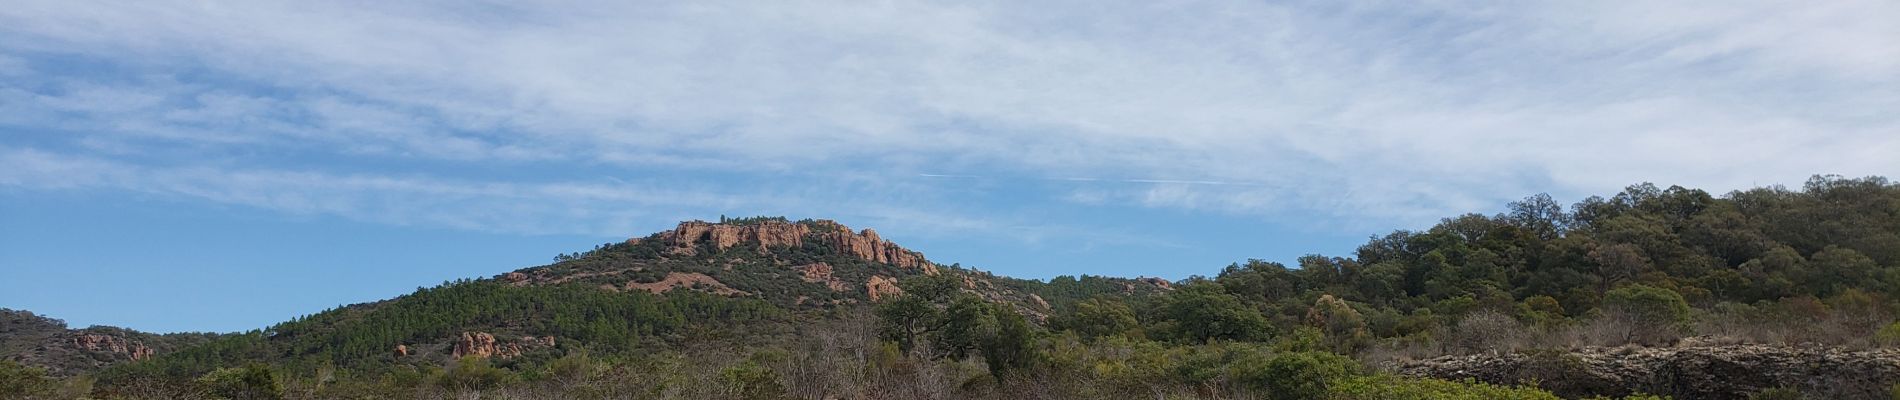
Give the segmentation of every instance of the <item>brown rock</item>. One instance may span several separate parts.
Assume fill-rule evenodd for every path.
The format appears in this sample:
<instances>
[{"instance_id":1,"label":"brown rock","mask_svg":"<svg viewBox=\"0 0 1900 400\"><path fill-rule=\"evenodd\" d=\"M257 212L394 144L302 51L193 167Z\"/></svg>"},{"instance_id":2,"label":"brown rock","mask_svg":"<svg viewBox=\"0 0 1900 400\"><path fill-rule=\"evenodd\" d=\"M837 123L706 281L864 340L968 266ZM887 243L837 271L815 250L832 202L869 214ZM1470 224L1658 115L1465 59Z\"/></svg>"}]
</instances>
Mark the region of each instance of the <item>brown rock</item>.
<instances>
[{"instance_id":1,"label":"brown rock","mask_svg":"<svg viewBox=\"0 0 1900 400\"><path fill-rule=\"evenodd\" d=\"M530 276L521 272L510 272L502 276L503 280L517 286L523 286L529 283Z\"/></svg>"},{"instance_id":2,"label":"brown rock","mask_svg":"<svg viewBox=\"0 0 1900 400\"><path fill-rule=\"evenodd\" d=\"M404 345L400 344L394 347L393 353L395 357L399 358L408 356L411 354L408 348Z\"/></svg>"},{"instance_id":3,"label":"brown rock","mask_svg":"<svg viewBox=\"0 0 1900 400\"><path fill-rule=\"evenodd\" d=\"M927 274L938 274L937 267L926 260L921 253L905 249L881 238L874 230L868 229L854 233L847 227L830 220L820 220L809 224L785 221L763 221L739 225L710 223L701 221L682 222L675 229L659 233L656 238L667 244L666 253L674 255L696 255L700 246L709 243L715 251L722 251L743 243L756 243L761 251L775 247L801 246L808 240L814 240L833 247L843 253L868 261L921 270Z\"/></svg>"},{"instance_id":4,"label":"brown rock","mask_svg":"<svg viewBox=\"0 0 1900 400\"><path fill-rule=\"evenodd\" d=\"M133 360L140 360L155 355L155 351L138 341L117 336L88 333L78 333L73 338L74 346L90 351L98 351L128 355Z\"/></svg>"},{"instance_id":5,"label":"brown rock","mask_svg":"<svg viewBox=\"0 0 1900 400\"><path fill-rule=\"evenodd\" d=\"M498 342L493 335L483 332L464 332L460 338L454 344L452 356L456 358L469 357L495 357L504 359L516 357L535 349L554 346L554 340L552 336L540 337L526 336L510 342L504 343ZM399 345L398 350L407 350Z\"/></svg>"},{"instance_id":6,"label":"brown rock","mask_svg":"<svg viewBox=\"0 0 1900 400\"><path fill-rule=\"evenodd\" d=\"M1041 310L1047 310L1051 309L1051 306L1046 300L1035 294L1030 294L1029 297L1030 301L1037 306Z\"/></svg>"},{"instance_id":7,"label":"brown rock","mask_svg":"<svg viewBox=\"0 0 1900 400\"><path fill-rule=\"evenodd\" d=\"M903 290L898 286L895 278L886 277L881 275L875 275L870 277L865 286L869 298L873 301L877 301L884 298L903 294Z\"/></svg>"},{"instance_id":8,"label":"brown rock","mask_svg":"<svg viewBox=\"0 0 1900 400\"><path fill-rule=\"evenodd\" d=\"M1171 283L1164 279L1156 277L1139 277L1137 281L1148 283L1164 290L1172 290Z\"/></svg>"},{"instance_id":9,"label":"brown rock","mask_svg":"<svg viewBox=\"0 0 1900 400\"><path fill-rule=\"evenodd\" d=\"M801 274L801 280L813 283L824 283L831 291L843 291L848 289L847 284L833 276L833 267L827 263L821 262L795 267Z\"/></svg>"}]
</instances>

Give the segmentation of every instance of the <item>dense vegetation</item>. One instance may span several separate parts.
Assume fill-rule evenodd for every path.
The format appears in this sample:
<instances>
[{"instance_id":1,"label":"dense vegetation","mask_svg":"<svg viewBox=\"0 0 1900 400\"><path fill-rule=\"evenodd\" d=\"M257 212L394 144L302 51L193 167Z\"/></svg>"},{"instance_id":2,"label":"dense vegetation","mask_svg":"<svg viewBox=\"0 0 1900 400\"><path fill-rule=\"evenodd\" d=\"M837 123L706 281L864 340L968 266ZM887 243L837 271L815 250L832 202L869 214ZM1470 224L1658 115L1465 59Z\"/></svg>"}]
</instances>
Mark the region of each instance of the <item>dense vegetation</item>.
<instances>
[{"instance_id":1,"label":"dense vegetation","mask_svg":"<svg viewBox=\"0 0 1900 400\"><path fill-rule=\"evenodd\" d=\"M1869 347L1900 346L1900 325L1894 317L1900 293L1900 187L1882 178L1850 179L1821 175L1795 191L1773 186L1715 196L1699 190L1641 184L1607 198L1591 197L1566 208L1543 194L1512 203L1504 214L1451 217L1428 229L1375 236L1349 257L1309 255L1290 266L1252 259L1160 289L1117 278L1065 276L1046 282L1000 278L952 265L933 277L843 258L823 246L761 250L743 246L701 259L657 261L655 244L611 244L559 257L543 271L578 276L624 270L636 279L659 279L659 271L704 273L753 295L727 297L686 290L661 295L603 290L584 278L567 284L519 286L491 280L452 282L379 303L332 310L99 373L94 396L175 394L233 398L330 398L460 397L483 393L514 398L1098 398L1432 399L1557 398L1534 379L1497 385L1400 377L1385 371L1388 362L1449 354L1624 345L1668 346L1684 339ZM561 337L559 345L508 359L399 357L389 351L396 344L425 347L467 330ZM866 307L773 265L823 261L857 281L872 274L905 276L902 293ZM18 365L0 364L0 387L54 397L86 392ZM1761 396L1799 396L1813 387L1775 389ZM721 221L738 225L785 220L761 217ZM1900 388L1878 387L1851 393L1888 393ZM831 301L807 307L806 299Z\"/></svg>"}]
</instances>

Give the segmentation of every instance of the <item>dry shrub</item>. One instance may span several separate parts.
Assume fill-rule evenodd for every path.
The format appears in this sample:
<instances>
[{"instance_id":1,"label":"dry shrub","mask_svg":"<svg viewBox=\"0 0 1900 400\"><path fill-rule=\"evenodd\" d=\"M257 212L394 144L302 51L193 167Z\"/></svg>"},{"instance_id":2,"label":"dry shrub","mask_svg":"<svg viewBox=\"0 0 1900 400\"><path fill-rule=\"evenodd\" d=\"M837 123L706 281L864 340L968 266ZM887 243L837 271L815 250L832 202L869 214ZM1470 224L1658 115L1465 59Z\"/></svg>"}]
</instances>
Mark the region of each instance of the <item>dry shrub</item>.
<instances>
[{"instance_id":1,"label":"dry shrub","mask_svg":"<svg viewBox=\"0 0 1900 400\"><path fill-rule=\"evenodd\" d=\"M1533 335L1529 328L1508 315L1490 310L1480 310L1468 314L1454 326L1450 344L1458 351L1467 353L1484 352L1498 353L1515 351L1523 346L1526 339Z\"/></svg>"}]
</instances>

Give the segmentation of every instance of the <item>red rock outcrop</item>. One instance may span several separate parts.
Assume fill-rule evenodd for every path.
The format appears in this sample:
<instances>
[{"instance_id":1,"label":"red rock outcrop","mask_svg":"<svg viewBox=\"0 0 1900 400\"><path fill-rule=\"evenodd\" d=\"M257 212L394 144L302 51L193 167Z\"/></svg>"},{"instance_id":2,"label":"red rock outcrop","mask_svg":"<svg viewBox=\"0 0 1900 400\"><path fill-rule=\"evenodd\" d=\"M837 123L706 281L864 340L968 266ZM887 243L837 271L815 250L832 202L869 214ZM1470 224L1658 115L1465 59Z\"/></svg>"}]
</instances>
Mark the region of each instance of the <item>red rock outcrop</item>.
<instances>
[{"instance_id":1,"label":"red rock outcrop","mask_svg":"<svg viewBox=\"0 0 1900 400\"><path fill-rule=\"evenodd\" d=\"M519 356L530 350L554 346L554 340L552 336L541 337L525 336L519 339L505 343L499 342L493 335L483 332L464 332L454 344L452 356L456 358L469 357L493 357L505 359ZM406 351L406 348L399 346L399 350Z\"/></svg>"},{"instance_id":2,"label":"red rock outcrop","mask_svg":"<svg viewBox=\"0 0 1900 400\"><path fill-rule=\"evenodd\" d=\"M699 244L709 242L713 244L714 249L722 251L742 243L758 243L762 249L769 247L797 246L802 244L804 238L812 233L810 227L804 224L781 221L766 221L742 225L709 223L701 221L682 222L675 230L660 233L660 239L669 246L668 254L692 255L696 253Z\"/></svg>"},{"instance_id":3,"label":"red rock outcrop","mask_svg":"<svg viewBox=\"0 0 1900 400\"><path fill-rule=\"evenodd\" d=\"M530 276L521 272L510 272L503 275L503 280L504 280L515 286L526 286L529 282Z\"/></svg>"},{"instance_id":4,"label":"red rock outcrop","mask_svg":"<svg viewBox=\"0 0 1900 400\"><path fill-rule=\"evenodd\" d=\"M902 295L904 290L897 286L897 279L878 275L871 276L865 285L867 294L871 301L877 301L886 297Z\"/></svg>"},{"instance_id":5,"label":"red rock outcrop","mask_svg":"<svg viewBox=\"0 0 1900 400\"><path fill-rule=\"evenodd\" d=\"M657 238L667 245L666 253L673 255L696 255L702 244L710 244L715 251L722 251L744 243L756 243L761 251L774 247L800 246L810 239L831 246L843 253L868 261L921 270L932 275L938 273L935 265L928 262L921 253L908 250L883 239L873 230L867 229L854 233L847 227L830 220L822 220L806 223L768 220L743 224L723 224L694 221L683 222L674 229L657 234ZM639 243L637 239L628 243Z\"/></svg>"},{"instance_id":6,"label":"red rock outcrop","mask_svg":"<svg viewBox=\"0 0 1900 400\"><path fill-rule=\"evenodd\" d=\"M1156 277L1141 277L1136 280L1151 284L1161 289L1168 290L1172 290L1171 283L1164 279Z\"/></svg>"},{"instance_id":7,"label":"red rock outcrop","mask_svg":"<svg viewBox=\"0 0 1900 400\"><path fill-rule=\"evenodd\" d=\"M408 348L404 345L399 344L393 349L393 353L395 357L399 358L408 356L411 354Z\"/></svg>"},{"instance_id":8,"label":"red rock outcrop","mask_svg":"<svg viewBox=\"0 0 1900 400\"><path fill-rule=\"evenodd\" d=\"M73 336L73 344L77 347L90 351L101 351L129 355L132 360L140 360L155 355L155 351L141 342L117 336L88 333L80 333Z\"/></svg>"},{"instance_id":9,"label":"red rock outcrop","mask_svg":"<svg viewBox=\"0 0 1900 400\"><path fill-rule=\"evenodd\" d=\"M833 267L827 263L821 262L795 267L801 273L801 280L813 283L824 283L830 290L837 291L843 291L847 289L847 284L833 276Z\"/></svg>"}]
</instances>

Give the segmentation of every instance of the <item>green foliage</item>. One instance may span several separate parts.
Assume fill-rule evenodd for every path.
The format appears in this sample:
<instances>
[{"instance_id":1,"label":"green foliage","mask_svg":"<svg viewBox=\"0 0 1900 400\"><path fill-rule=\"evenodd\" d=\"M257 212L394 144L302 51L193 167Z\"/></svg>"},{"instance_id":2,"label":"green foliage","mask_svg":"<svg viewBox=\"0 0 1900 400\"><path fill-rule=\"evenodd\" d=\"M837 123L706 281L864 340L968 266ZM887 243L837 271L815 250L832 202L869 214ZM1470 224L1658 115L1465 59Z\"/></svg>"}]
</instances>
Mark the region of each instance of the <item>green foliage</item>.
<instances>
[{"instance_id":1,"label":"green foliage","mask_svg":"<svg viewBox=\"0 0 1900 400\"><path fill-rule=\"evenodd\" d=\"M1106 297L1099 297L1076 303L1069 312L1050 318L1050 329L1073 331L1087 339L1095 339L1111 336L1138 336L1139 323L1132 309L1127 303Z\"/></svg>"},{"instance_id":2,"label":"green foliage","mask_svg":"<svg viewBox=\"0 0 1900 400\"><path fill-rule=\"evenodd\" d=\"M284 388L274 372L266 365L255 363L238 368L222 368L208 373L198 379L212 394L226 399L237 400L274 400L283 398Z\"/></svg>"},{"instance_id":3,"label":"green foliage","mask_svg":"<svg viewBox=\"0 0 1900 400\"><path fill-rule=\"evenodd\" d=\"M479 390L494 388L513 381L514 377L508 370L497 368L491 365L487 357L464 357L455 361L455 365L438 378L437 385L452 391Z\"/></svg>"},{"instance_id":4,"label":"green foliage","mask_svg":"<svg viewBox=\"0 0 1900 400\"><path fill-rule=\"evenodd\" d=\"M719 371L719 380L733 399L758 400L772 400L788 398L786 391L780 381L780 377L777 372L760 364L754 360L748 360Z\"/></svg>"},{"instance_id":5,"label":"green foliage","mask_svg":"<svg viewBox=\"0 0 1900 400\"><path fill-rule=\"evenodd\" d=\"M1247 357L1229 366L1229 375L1233 383L1271 398L1281 400L1312 399L1318 398L1340 381L1360 374L1361 367L1358 362L1346 357L1326 352L1294 352L1276 354L1270 357Z\"/></svg>"},{"instance_id":6,"label":"green foliage","mask_svg":"<svg viewBox=\"0 0 1900 400\"><path fill-rule=\"evenodd\" d=\"M1203 343L1214 340L1263 340L1269 337L1269 325L1263 315L1233 295L1226 292L1222 286L1208 283L1189 284L1160 299L1155 321L1149 330L1156 333L1160 337L1186 343Z\"/></svg>"},{"instance_id":7,"label":"green foliage","mask_svg":"<svg viewBox=\"0 0 1900 400\"><path fill-rule=\"evenodd\" d=\"M1790 388L1770 388L1749 395L1748 400L1800 400L1804 398L1800 391Z\"/></svg>"},{"instance_id":8,"label":"green foliage","mask_svg":"<svg viewBox=\"0 0 1900 400\"><path fill-rule=\"evenodd\" d=\"M1887 325L1879 330L1875 336L1877 342L1883 345L1890 346L1900 345L1900 320Z\"/></svg>"},{"instance_id":9,"label":"green foliage","mask_svg":"<svg viewBox=\"0 0 1900 400\"><path fill-rule=\"evenodd\" d=\"M266 330L226 336L195 347L103 371L99 376L108 385L143 377L192 378L217 369L257 362L273 363L290 370L312 371L327 364L372 374L392 367L389 350L398 344L434 342L470 330L483 330L498 326L518 326L529 335L557 337L611 351L628 351L640 346L643 340L661 341L681 334L699 324L709 324L723 329L783 319L786 311L758 300L732 298L691 291L678 291L661 296L638 292L619 293L581 285L519 287L492 281L462 281L425 289L379 304L335 309L283 323Z\"/></svg>"},{"instance_id":10,"label":"green foliage","mask_svg":"<svg viewBox=\"0 0 1900 400\"><path fill-rule=\"evenodd\" d=\"M1605 317L1625 324L1626 339L1638 343L1659 343L1673 341L1689 321L1691 309L1681 295L1674 291L1638 284L1611 290L1604 295L1603 304Z\"/></svg>"},{"instance_id":11,"label":"green foliage","mask_svg":"<svg viewBox=\"0 0 1900 400\"><path fill-rule=\"evenodd\" d=\"M59 384L56 380L46 377L43 369L25 366L10 360L0 360L0 398L17 399L50 398L58 393Z\"/></svg>"}]
</instances>

